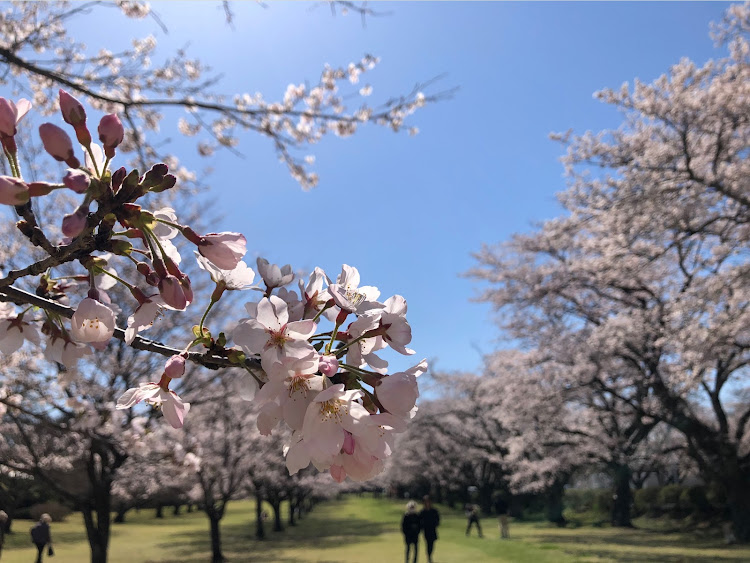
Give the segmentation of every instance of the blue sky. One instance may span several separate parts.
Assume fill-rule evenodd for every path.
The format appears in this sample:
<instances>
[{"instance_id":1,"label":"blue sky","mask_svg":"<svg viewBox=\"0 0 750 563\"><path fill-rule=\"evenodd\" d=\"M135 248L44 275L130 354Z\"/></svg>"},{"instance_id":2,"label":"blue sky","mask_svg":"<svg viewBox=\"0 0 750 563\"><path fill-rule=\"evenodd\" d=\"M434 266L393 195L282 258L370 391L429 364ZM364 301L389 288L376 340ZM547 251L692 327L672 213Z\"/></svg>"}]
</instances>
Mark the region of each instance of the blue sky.
<instances>
[{"instance_id":1,"label":"blue sky","mask_svg":"<svg viewBox=\"0 0 750 563\"><path fill-rule=\"evenodd\" d=\"M388 17L369 18L365 29L356 15L333 16L325 4L234 2L234 30L227 28L219 2L153 2L153 7L170 29L166 36L151 19L118 27L117 34L108 26L87 29L87 44L115 49L134 33L156 35L160 52L189 44L189 52L225 75L219 88L226 93L263 91L266 100L279 99L290 82L316 81L324 64L344 65L368 52L381 57L381 64L363 81L373 85L372 103L410 90L415 83L446 74L435 89L460 87L453 99L425 108L410 119L421 131L415 138L371 127L348 139L329 138L312 148L321 182L315 190L304 193L278 162L268 140L245 134L239 147L245 159L224 152L212 158L211 194L224 218L215 230L240 230L248 238L248 263L259 254L274 262L309 270L318 265L335 278L343 262L358 267L364 284L379 286L384 298L397 292L407 298L417 356L432 358L439 370L480 370L481 354L503 345L489 306L471 302L479 284L460 275L474 265L471 254L484 244L497 242L559 213L554 194L566 186L558 160L564 147L548 139L549 132L598 130L620 125L618 112L592 98L592 92L638 78L650 82L684 56L700 63L724 54L714 48L708 34L708 22L719 19L727 3L524 3L444 2L370 3L373 9L392 12ZM178 152L187 165L199 169L207 163L196 158L191 144ZM393 353L392 366L401 370L412 363Z\"/></svg>"}]
</instances>

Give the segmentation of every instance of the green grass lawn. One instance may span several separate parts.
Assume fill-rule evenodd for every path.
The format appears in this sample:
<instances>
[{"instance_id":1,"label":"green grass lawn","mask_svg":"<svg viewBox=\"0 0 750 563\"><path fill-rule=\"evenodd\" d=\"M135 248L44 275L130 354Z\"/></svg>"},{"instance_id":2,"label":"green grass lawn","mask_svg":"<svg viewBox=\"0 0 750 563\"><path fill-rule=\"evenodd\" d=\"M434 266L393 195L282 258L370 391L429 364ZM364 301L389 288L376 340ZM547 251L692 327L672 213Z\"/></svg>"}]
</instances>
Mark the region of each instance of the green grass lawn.
<instances>
[{"instance_id":1,"label":"green grass lawn","mask_svg":"<svg viewBox=\"0 0 750 563\"><path fill-rule=\"evenodd\" d=\"M723 546L719 537L700 537L693 534L667 534L647 531L587 527L563 529L535 523L511 523L511 540L499 540L495 518L483 518L484 538L464 537L465 519L462 512L440 507L441 515L440 538L436 544L434 559L436 563L465 563L503 562L556 563L593 561L662 562L731 562L750 561L750 547ZM259 541L254 538L254 504L248 500L230 503L222 525L224 554L230 561L355 563L360 562L397 562L403 560L403 540L399 529L404 502L353 496L319 505L295 527L274 534L267 525L267 540ZM110 563L183 562L210 561L210 550L207 519L203 513L184 514L175 517L165 510L165 519L155 519L153 509L130 513L125 524L113 525L110 553ZM50 563L86 563L90 556L81 517L73 514L65 523L53 523L52 530L56 553ZM35 548L31 545L28 532L32 522L16 521L2 556L2 563L32 563L35 557ZM426 561L424 545L420 544L420 562Z\"/></svg>"}]
</instances>

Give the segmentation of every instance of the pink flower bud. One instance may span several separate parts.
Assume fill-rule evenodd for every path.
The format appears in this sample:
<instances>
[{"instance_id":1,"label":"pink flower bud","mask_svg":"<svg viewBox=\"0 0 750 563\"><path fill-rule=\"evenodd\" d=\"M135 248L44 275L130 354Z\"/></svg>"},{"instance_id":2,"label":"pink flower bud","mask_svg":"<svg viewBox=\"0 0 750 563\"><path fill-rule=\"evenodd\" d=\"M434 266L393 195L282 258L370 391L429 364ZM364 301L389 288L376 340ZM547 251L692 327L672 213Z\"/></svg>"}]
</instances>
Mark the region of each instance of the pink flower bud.
<instances>
[{"instance_id":1,"label":"pink flower bud","mask_svg":"<svg viewBox=\"0 0 750 563\"><path fill-rule=\"evenodd\" d=\"M173 275L169 274L161 279L158 286L161 297L167 306L177 310L183 310L187 307L188 303L180 281Z\"/></svg>"},{"instance_id":2,"label":"pink flower bud","mask_svg":"<svg viewBox=\"0 0 750 563\"><path fill-rule=\"evenodd\" d=\"M246 253L246 239L242 234L231 232L224 232L222 233L210 233L202 237L201 243L198 247L198 251L218 268L224 270L232 270L237 267L238 263Z\"/></svg>"},{"instance_id":3,"label":"pink flower bud","mask_svg":"<svg viewBox=\"0 0 750 563\"><path fill-rule=\"evenodd\" d=\"M61 88L59 91L59 101L60 107L64 121L69 124L75 126L81 124L85 124L86 118L86 114L83 106L79 101Z\"/></svg>"},{"instance_id":4,"label":"pink flower bud","mask_svg":"<svg viewBox=\"0 0 750 563\"><path fill-rule=\"evenodd\" d=\"M8 176L0 176L0 204L11 205L21 205L27 203L30 197L28 185L16 178Z\"/></svg>"},{"instance_id":5,"label":"pink flower bud","mask_svg":"<svg viewBox=\"0 0 750 563\"><path fill-rule=\"evenodd\" d=\"M56 125L49 123L44 123L39 128L39 133L45 149L52 157L59 161L65 161L72 168L76 168L81 165L74 156L72 141L65 131ZM74 159L77 164L70 164Z\"/></svg>"},{"instance_id":6,"label":"pink flower bud","mask_svg":"<svg viewBox=\"0 0 750 563\"><path fill-rule=\"evenodd\" d=\"M5 99L7 98L0 97L0 134L7 136L14 136L16 132L16 110L15 105L12 101Z\"/></svg>"},{"instance_id":7,"label":"pink flower bud","mask_svg":"<svg viewBox=\"0 0 750 563\"><path fill-rule=\"evenodd\" d=\"M81 170L73 169L69 169L63 179L63 184L68 188L79 194L83 194L88 190L90 183L90 176Z\"/></svg>"},{"instance_id":8,"label":"pink flower bud","mask_svg":"<svg viewBox=\"0 0 750 563\"><path fill-rule=\"evenodd\" d=\"M151 268L147 263L143 262L138 262L137 265L137 270L141 275L146 276L153 272Z\"/></svg>"},{"instance_id":9,"label":"pink flower bud","mask_svg":"<svg viewBox=\"0 0 750 563\"><path fill-rule=\"evenodd\" d=\"M72 239L79 235L86 227L88 212L88 207L81 206L73 213L64 216L62 223L62 234L66 237Z\"/></svg>"},{"instance_id":10,"label":"pink flower bud","mask_svg":"<svg viewBox=\"0 0 750 563\"><path fill-rule=\"evenodd\" d=\"M180 355L174 355L165 363L164 375L172 379L179 378L184 374L185 368L185 358Z\"/></svg>"},{"instance_id":11,"label":"pink flower bud","mask_svg":"<svg viewBox=\"0 0 750 563\"><path fill-rule=\"evenodd\" d=\"M0 134L6 136L11 137L16 134L16 126L31 107L31 103L25 99L20 99L17 105L12 101L0 96Z\"/></svg>"},{"instance_id":12,"label":"pink flower bud","mask_svg":"<svg viewBox=\"0 0 750 563\"><path fill-rule=\"evenodd\" d=\"M99 139L103 144L105 155L109 158L113 158L115 153L115 148L123 141L124 135L124 128L120 120L116 114L108 114L101 119L98 127Z\"/></svg>"},{"instance_id":13,"label":"pink flower bud","mask_svg":"<svg viewBox=\"0 0 750 563\"><path fill-rule=\"evenodd\" d=\"M338 359L333 355L321 355L319 362L319 369L322 374L328 377L331 377L337 373L339 365Z\"/></svg>"}]
</instances>

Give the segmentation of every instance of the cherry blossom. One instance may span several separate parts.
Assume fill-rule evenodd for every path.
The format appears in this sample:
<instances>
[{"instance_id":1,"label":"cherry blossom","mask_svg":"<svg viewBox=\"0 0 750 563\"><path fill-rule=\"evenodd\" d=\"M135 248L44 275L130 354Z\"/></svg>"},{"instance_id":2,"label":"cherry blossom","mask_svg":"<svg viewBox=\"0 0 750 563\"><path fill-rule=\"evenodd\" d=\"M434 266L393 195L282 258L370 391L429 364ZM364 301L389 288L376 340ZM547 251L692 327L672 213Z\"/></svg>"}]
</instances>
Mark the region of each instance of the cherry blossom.
<instances>
[{"instance_id":1,"label":"cherry blossom","mask_svg":"<svg viewBox=\"0 0 750 563\"><path fill-rule=\"evenodd\" d=\"M160 407L165 418L170 425L174 428L182 428L185 416L190 409L190 403L186 403L173 391L163 388L157 383L143 383L137 388L132 388L127 390L117 401L117 409L126 409L131 407L142 401L156 407Z\"/></svg>"},{"instance_id":2,"label":"cherry blossom","mask_svg":"<svg viewBox=\"0 0 750 563\"><path fill-rule=\"evenodd\" d=\"M426 360L422 360L420 363L406 371L392 374L381 379L376 387L376 395L383 406L388 412L397 417L407 419L412 418L416 413L416 401L419 396L417 377L425 372L428 368Z\"/></svg>"},{"instance_id":3,"label":"cherry blossom","mask_svg":"<svg viewBox=\"0 0 750 563\"><path fill-rule=\"evenodd\" d=\"M210 233L203 236L197 250L218 268L225 270L233 270L238 264L246 252L246 239L242 234L231 232L225 232L221 233Z\"/></svg>"},{"instance_id":4,"label":"cherry blossom","mask_svg":"<svg viewBox=\"0 0 750 563\"><path fill-rule=\"evenodd\" d=\"M13 318L8 318L0 319L0 350L5 354L11 354L20 348L26 340L36 345L40 345L40 336L35 326L23 321L23 317L17 317Z\"/></svg>"},{"instance_id":5,"label":"cherry blossom","mask_svg":"<svg viewBox=\"0 0 750 563\"><path fill-rule=\"evenodd\" d=\"M289 322L286 302L275 296L264 298L257 304L257 317L242 321L233 332L234 341L242 347L248 353L261 355L261 360L266 371L270 370L275 363L283 363L284 358L302 358L309 355L314 350L307 340L315 332L316 324L311 320L305 320Z\"/></svg>"},{"instance_id":6,"label":"cherry blossom","mask_svg":"<svg viewBox=\"0 0 750 563\"><path fill-rule=\"evenodd\" d=\"M196 252L196 259L200 268L208 272L214 282L218 284L223 284L223 287L228 290L244 290L252 288L255 275L254 271L248 267L244 261L239 261L235 268L228 270L221 269L216 266L205 257Z\"/></svg>"},{"instance_id":7,"label":"cherry blossom","mask_svg":"<svg viewBox=\"0 0 750 563\"><path fill-rule=\"evenodd\" d=\"M97 300L88 297L82 300L71 319L71 334L76 341L80 343L89 343L97 347L105 346L112 336L116 325L115 313L111 309Z\"/></svg>"},{"instance_id":8,"label":"cherry blossom","mask_svg":"<svg viewBox=\"0 0 750 563\"><path fill-rule=\"evenodd\" d=\"M92 352L90 347L80 343L73 341L62 336L51 336L48 340L44 353L45 357L51 361L64 365L68 369L74 369L80 359L91 354Z\"/></svg>"},{"instance_id":9,"label":"cherry blossom","mask_svg":"<svg viewBox=\"0 0 750 563\"><path fill-rule=\"evenodd\" d=\"M360 275L357 268L344 264L335 284L329 284L328 291L338 307L349 313L361 314L369 310L384 308L382 304L376 301L380 295L380 291L374 286L360 286Z\"/></svg>"},{"instance_id":10,"label":"cherry blossom","mask_svg":"<svg viewBox=\"0 0 750 563\"><path fill-rule=\"evenodd\" d=\"M282 363L274 365L269 373L269 381L255 394L255 401L262 405L270 401L276 401L281 408L282 418L292 430L301 430L306 410L308 406L324 387L323 376L317 375L318 367L318 355L314 353L302 359L286 358Z\"/></svg>"},{"instance_id":11,"label":"cherry blossom","mask_svg":"<svg viewBox=\"0 0 750 563\"><path fill-rule=\"evenodd\" d=\"M16 103L6 98L0 97L0 134L9 137L15 136L16 132L16 126L32 107L31 102L22 98Z\"/></svg>"},{"instance_id":12,"label":"cherry blossom","mask_svg":"<svg viewBox=\"0 0 750 563\"><path fill-rule=\"evenodd\" d=\"M143 303L140 303L132 315L128 317L127 327L125 331L125 343L131 344L140 331L146 330L152 327L154 322L161 312L163 302L158 295L152 295L146 299Z\"/></svg>"},{"instance_id":13,"label":"cherry blossom","mask_svg":"<svg viewBox=\"0 0 750 563\"><path fill-rule=\"evenodd\" d=\"M294 274L288 264L280 268L278 265L269 263L265 258L258 257L256 262L259 274L269 290L277 287L281 287L291 282L294 278Z\"/></svg>"},{"instance_id":14,"label":"cherry blossom","mask_svg":"<svg viewBox=\"0 0 750 563\"><path fill-rule=\"evenodd\" d=\"M369 414L367 410L355 400L362 397L362 390L345 390L343 383L331 386L319 393L306 409L299 441L293 444L287 453L287 462L291 473L295 473L294 469L308 466L311 460L318 469L328 469L344 445L347 431L356 436Z\"/></svg>"}]
</instances>

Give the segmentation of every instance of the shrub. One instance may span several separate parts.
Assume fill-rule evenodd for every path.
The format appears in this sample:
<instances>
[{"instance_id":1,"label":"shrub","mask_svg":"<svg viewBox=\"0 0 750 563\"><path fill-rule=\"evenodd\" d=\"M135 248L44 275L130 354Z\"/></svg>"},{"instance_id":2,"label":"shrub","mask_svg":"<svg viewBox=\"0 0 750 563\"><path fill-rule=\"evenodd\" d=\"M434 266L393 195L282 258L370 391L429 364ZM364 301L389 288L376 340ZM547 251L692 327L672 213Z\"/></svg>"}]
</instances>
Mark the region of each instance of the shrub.
<instances>
[{"instance_id":1,"label":"shrub","mask_svg":"<svg viewBox=\"0 0 750 563\"><path fill-rule=\"evenodd\" d=\"M657 516L659 513L659 498L661 489L658 487L649 487L647 488L639 489L634 491L634 504L636 514L640 515Z\"/></svg>"},{"instance_id":2,"label":"shrub","mask_svg":"<svg viewBox=\"0 0 750 563\"><path fill-rule=\"evenodd\" d=\"M48 513L54 522L62 522L72 511L67 506L55 501L50 501L33 505L29 510L29 514L33 520L39 520L42 514Z\"/></svg>"},{"instance_id":3,"label":"shrub","mask_svg":"<svg viewBox=\"0 0 750 563\"><path fill-rule=\"evenodd\" d=\"M710 505L707 496L707 490L705 486L692 486L683 490L683 491L680 497L680 507L692 513L698 513L705 514L710 511Z\"/></svg>"}]
</instances>

